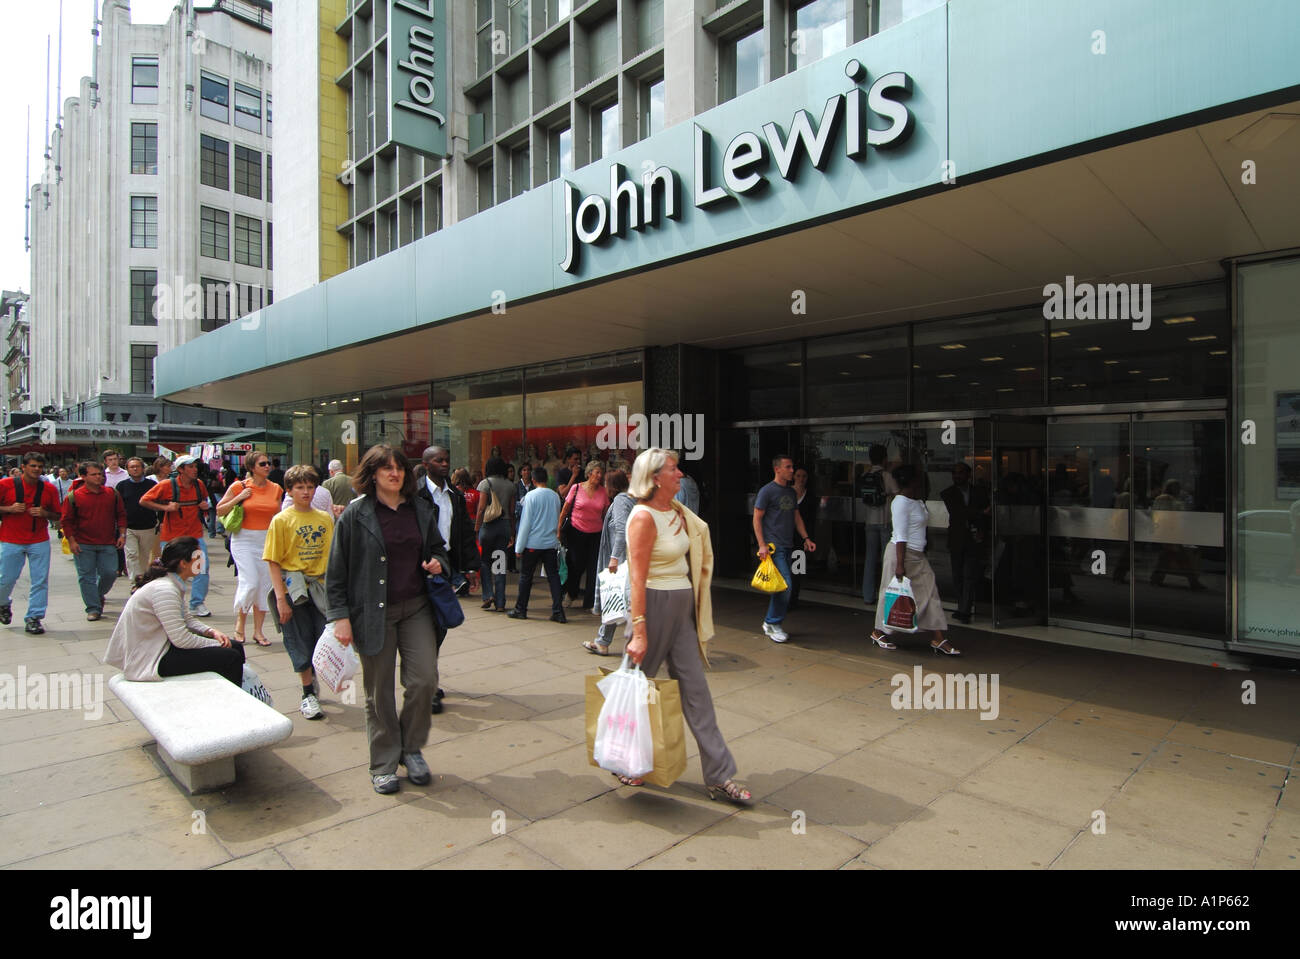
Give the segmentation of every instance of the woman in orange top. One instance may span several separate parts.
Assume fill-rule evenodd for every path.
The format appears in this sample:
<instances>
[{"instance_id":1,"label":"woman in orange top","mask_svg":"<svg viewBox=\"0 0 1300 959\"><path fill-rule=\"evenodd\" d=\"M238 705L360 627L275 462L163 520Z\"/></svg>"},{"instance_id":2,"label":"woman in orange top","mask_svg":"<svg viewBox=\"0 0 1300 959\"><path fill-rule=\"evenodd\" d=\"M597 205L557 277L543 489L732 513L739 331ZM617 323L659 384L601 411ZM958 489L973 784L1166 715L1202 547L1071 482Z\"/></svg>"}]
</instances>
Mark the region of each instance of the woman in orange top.
<instances>
[{"instance_id":1,"label":"woman in orange top","mask_svg":"<svg viewBox=\"0 0 1300 959\"><path fill-rule=\"evenodd\" d=\"M267 534L271 521L280 511L283 495L282 487L267 478L273 464L268 454L253 450L246 458L250 474L247 479L231 483L217 507L218 517L224 517L237 505L243 506L243 519L239 530L232 535L230 552L235 563L238 587L234 600L237 623L233 638L243 644L247 612L252 609L254 621L254 639L260 647L272 645L262 632L272 587L269 568L262 558Z\"/></svg>"}]
</instances>

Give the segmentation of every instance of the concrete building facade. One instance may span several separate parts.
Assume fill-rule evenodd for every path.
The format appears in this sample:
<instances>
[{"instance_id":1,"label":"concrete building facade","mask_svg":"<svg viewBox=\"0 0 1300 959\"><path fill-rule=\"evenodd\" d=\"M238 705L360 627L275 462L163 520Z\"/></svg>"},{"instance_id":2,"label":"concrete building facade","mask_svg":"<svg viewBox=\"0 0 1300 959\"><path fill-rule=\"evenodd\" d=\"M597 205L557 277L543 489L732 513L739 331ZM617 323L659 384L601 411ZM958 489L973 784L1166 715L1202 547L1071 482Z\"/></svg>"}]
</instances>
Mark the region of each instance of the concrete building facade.
<instances>
[{"instance_id":1,"label":"concrete building facade","mask_svg":"<svg viewBox=\"0 0 1300 959\"><path fill-rule=\"evenodd\" d=\"M66 421L98 422L111 440L114 422L133 424L119 439L136 440L135 425L196 427L168 440L209 438L237 425L235 415L156 401L152 369L155 356L260 308L273 299L270 3L227 0L202 9L180 3L165 25L133 24L128 0L104 0L93 76L81 80L79 95L65 100L43 175L31 193L31 406Z\"/></svg>"}]
</instances>

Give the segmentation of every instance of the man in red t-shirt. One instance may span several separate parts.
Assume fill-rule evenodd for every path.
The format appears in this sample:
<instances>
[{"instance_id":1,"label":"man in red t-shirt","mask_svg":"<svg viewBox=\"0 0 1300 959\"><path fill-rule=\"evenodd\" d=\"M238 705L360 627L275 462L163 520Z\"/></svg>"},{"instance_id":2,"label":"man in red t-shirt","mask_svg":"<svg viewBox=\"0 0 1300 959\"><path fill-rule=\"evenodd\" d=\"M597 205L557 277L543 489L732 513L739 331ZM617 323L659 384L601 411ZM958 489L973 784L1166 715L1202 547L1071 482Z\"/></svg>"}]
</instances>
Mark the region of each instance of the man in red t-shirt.
<instances>
[{"instance_id":1,"label":"man in red t-shirt","mask_svg":"<svg viewBox=\"0 0 1300 959\"><path fill-rule=\"evenodd\" d=\"M175 472L172 478L160 481L140 498L140 505L163 513L159 548L164 550L171 540L182 537L196 537L204 559L201 572L193 577L190 607L195 616L206 617L212 615L204 603L209 587L208 557L203 519L203 512L210 508L209 495L205 485L197 479L198 467L196 457L186 455L174 461Z\"/></svg>"},{"instance_id":2,"label":"man in red t-shirt","mask_svg":"<svg viewBox=\"0 0 1300 959\"><path fill-rule=\"evenodd\" d=\"M126 517L124 505L119 494L105 485L105 472L96 462L82 463L78 472L84 481L83 485L70 493L63 505L63 529L76 565L80 589L88 621L97 621L102 617L104 599L114 584L117 574L117 550L123 545Z\"/></svg>"},{"instance_id":3,"label":"man in red t-shirt","mask_svg":"<svg viewBox=\"0 0 1300 959\"><path fill-rule=\"evenodd\" d=\"M45 459L39 452L24 453L20 476L0 479L0 624L8 625L12 620L11 600L12 590L22 572L24 561L28 564L30 583L28 605L25 621L26 632L36 635L45 633L41 621L46 613L50 547L48 522L58 518L59 497L57 487L41 479Z\"/></svg>"}]
</instances>

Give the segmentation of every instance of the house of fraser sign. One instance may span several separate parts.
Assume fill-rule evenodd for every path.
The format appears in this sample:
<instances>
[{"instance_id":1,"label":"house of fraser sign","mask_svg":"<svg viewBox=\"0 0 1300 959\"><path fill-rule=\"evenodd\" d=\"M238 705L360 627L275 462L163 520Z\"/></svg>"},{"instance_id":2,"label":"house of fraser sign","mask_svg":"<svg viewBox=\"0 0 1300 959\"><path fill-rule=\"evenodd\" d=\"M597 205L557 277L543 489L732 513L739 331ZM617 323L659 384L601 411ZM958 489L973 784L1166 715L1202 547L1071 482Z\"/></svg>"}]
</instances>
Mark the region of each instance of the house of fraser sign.
<instances>
[{"instance_id":1,"label":"house of fraser sign","mask_svg":"<svg viewBox=\"0 0 1300 959\"><path fill-rule=\"evenodd\" d=\"M749 131L737 133L723 149L719 166L710 134L694 122L693 203L700 210L730 202L738 202L767 188L772 173L789 182L796 179L804 154L815 171L824 171L842 133L844 155L861 163L866 160L868 147L886 149L902 145L914 129L913 116L901 100L910 94L913 82L907 73L895 72L880 76L866 90L861 86L868 73L856 58L847 62L844 73L856 84L851 90L828 99L817 122L803 109L797 111L785 132L774 121L762 124L762 135ZM578 272L582 247L619 239L627 231L659 227L661 217L680 221L682 209L680 174L664 164L643 174L640 184L628 177L621 163L611 163L609 198L595 193L582 198L577 187L566 181L562 185L564 201L564 257L558 265L567 273ZM875 130L867 120L870 113L889 120L889 127Z\"/></svg>"}]
</instances>

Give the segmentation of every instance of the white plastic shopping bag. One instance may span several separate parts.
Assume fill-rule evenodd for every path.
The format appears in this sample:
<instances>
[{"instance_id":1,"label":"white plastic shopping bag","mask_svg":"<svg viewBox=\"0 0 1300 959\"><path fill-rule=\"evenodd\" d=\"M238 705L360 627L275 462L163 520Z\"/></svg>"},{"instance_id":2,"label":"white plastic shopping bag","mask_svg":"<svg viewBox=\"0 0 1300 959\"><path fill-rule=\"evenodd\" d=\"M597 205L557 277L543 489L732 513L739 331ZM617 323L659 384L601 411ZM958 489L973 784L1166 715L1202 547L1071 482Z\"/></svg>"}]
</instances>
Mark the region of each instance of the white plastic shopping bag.
<instances>
[{"instance_id":1,"label":"white plastic shopping bag","mask_svg":"<svg viewBox=\"0 0 1300 959\"><path fill-rule=\"evenodd\" d=\"M650 683L644 673L625 656L619 669L596 683L605 700L600 712L594 745L593 758L597 765L617 775L635 779L654 770L654 751L649 715Z\"/></svg>"},{"instance_id":2,"label":"white plastic shopping bag","mask_svg":"<svg viewBox=\"0 0 1300 959\"><path fill-rule=\"evenodd\" d=\"M265 704L274 707L272 698L257 673L245 663L243 667L241 685L243 690Z\"/></svg>"},{"instance_id":3,"label":"white plastic shopping bag","mask_svg":"<svg viewBox=\"0 0 1300 959\"><path fill-rule=\"evenodd\" d=\"M334 623L327 623L316 645L312 660L312 664L321 683L337 694L344 685L355 676L360 667L360 661L352 645L344 646L334 637Z\"/></svg>"},{"instance_id":4,"label":"white plastic shopping bag","mask_svg":"<svg viewBox=\"0 0 1300 959\"><path fill-rule=\"evenodd\" d=\"M893 576L885 588L883 623L884 630L888 633L914 633L918 631L915 597L911 587L910 578L905 577L900 581Z\"/></svg>"},{"instance_id":5,"label":"white plastic shopping bag","mask_svg":"<svg viewBox=\"0 0 1300 959\"><path fill-rule=\"evenodd\" d=\"M628 615L628 593L630 584L627 563L619 564L617 572L612 573L607 569L602 569L597 575L601 601L600 613L603 624L616 624L625 621Z\"/></svg>"}]
</instances>

